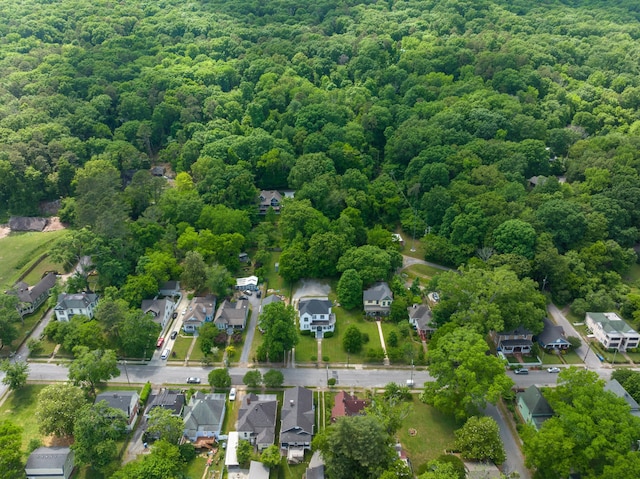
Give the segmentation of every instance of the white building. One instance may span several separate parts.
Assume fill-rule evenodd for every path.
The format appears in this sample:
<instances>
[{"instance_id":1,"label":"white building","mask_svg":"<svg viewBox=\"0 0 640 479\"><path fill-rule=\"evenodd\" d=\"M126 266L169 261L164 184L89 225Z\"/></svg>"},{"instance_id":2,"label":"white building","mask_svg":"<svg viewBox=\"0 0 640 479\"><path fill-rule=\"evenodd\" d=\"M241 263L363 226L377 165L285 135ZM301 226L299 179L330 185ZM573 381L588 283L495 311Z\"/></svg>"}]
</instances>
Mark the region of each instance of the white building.
<instances>
[{"instance_id":1,"label":"white building","mask_svg":"<svg viewBox=\"0 0 640 479\"><path fill-rule=\"evenodd\" d=\"M312 298L300 300L298 304L298 308L300 317L300 330L303 331L307 330L315 332L316 338L322 338L325 332L334 331L336 320L335 315L331 311L332 303L327 299Z\"/></svg>"},{"instance_id":2,"label":"white building","mask_svg":"<svg viewBox=\"0 0 640 479\"><path fill-rule=\"evenodd\" d=\"M58 321L69 321L74 315L83 315L93 319L94 311L98 301L98 297L95 293L81 293L69 294L63 293L59 295L57 304L54 310Z\"/></svg>"},{"instance_id":3,"label":"white building","mask_svg":"<svg viewBox=\"0 0 640 479\"><path fill-rule=\"evenodd\" d=\"M238 290L249 290L254 291L258 290L258 276L248 276L250 277L238 278L236 280L236 284L235 288Z\"/></svg>"},{"instance_id":4,"label":"white building","mask_svg":"<svg viewBox=\"0 0 640 479\"><path fill-rule=\"evenodd\" d=\"M640 334L633 329L614 312L600 313L602 312L586 312L585 323L597 340L607 349L613 349L624 352L628 349L636 348L640 342Z\"/></svg>"}]
</instances>

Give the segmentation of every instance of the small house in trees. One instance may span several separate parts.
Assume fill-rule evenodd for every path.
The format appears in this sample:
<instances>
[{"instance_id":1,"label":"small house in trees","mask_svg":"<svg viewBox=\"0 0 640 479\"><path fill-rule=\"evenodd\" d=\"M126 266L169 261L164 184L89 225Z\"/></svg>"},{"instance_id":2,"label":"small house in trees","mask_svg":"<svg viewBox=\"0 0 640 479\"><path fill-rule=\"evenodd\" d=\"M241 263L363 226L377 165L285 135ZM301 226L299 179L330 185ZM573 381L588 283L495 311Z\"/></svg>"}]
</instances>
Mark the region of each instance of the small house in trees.
<instances>
[{"instance_id":1,"label":"small house in trees","mask_svg":"<svg viewBox=\"0 0 640 479\"><path fill-rule=\"evenodd\" d=\"M504 355L518 354L530 354L533 344L532 340L534 335L530 332L521 326L511 331L497 333L493 330L491 333L492 338L499 352L500 350Z\"/></svg>"},{"instance_id":2,"label":"small house in trees","mask_svg":"<svg viewBox=\"0 0 640 479\"><path fill-rule=\"evenodd\" d=\"M538 387L533 385L517 395L517 408L524 421L534 426L538 430L539 430L543 422L552 417L554 412Z\"/></svg>"},{"instance_id":3,"label":"small house in trees","mask_svg":"<svg viewBox=\"0 0 640 479\"><path fill-rule=\"evenodd\" d=\"M604 388L605 391L609 391L621 398L630 406L631 414L637 417L640 417L640 406L638 403L626 390L616 379L612 379L607 382Z\"/></svg>"},{"instance_id":4,"label":"small house in trees","mask_svg":"<svg viewBox=\"0 0 640 479\"><path fill-rule=\"evenodd\" d=\"M159 290L160 295L165 296L169 296L169 297L178 295L180 292L180 282L171 280L172 281L167 281L161 284Z\"/></svg>"},{"instance_id":5,"label":"small house in trees","mask_svg":"<svg viewBox=\"0 0 640 479\"><path fill-rule=\"evenodd\" d=\"M260 451L273 444L275 440L276 419L278 406L277 395L257 395L253 393L248 393L243 399L238 415L237 427L239 439L248 440Z\"/></svg>"},{"instance_id":6,"label":"small house in trees","mask_svg":"<svg viewBox=\"0 0 640 479\"><path fill-rule=\"evenodd\" d=\"M386 282L377 282L369 288L363 291L363 296L364 310L367 315L376 316L387 316L390 311L390 307L393 300L393 294Z\"/></svg>"},{"instance_id":7,"label":"small house in trees","mask_svg":"<svg viewBox=\"0 0 640 479\"><path fill-rule=\"evenodd\" d=\"M335 329L335 324L336 320L335 315L331 312L332 304L329 299L312 298L310 299L303 299L299 301L298 306L300 321L300 331L314 331L317 338L322 338L325 332L333 332Z\"/></svg>"},{"instance_id":8,"label":"small house in trees","mask_svg":"<svg viewBox=\"0 0 640 479\"><path fill-rule=\"evenodd\" d=\"M544 326L543 331L538 335L537 340L541 348L548 352L564 350L568 349L571 345L569 341L566 339L564 331L562 327L554 324L547 318L543 319Z\"/></svg>"},{"instance_id":9,"label":"small house in trees","mask_svg":"<svg viewBox=\"0 0 640 479\"><path fill-rule=\"evenodd\" d=\"M74 315L81 315L93 318L95 309L98 302L98 297L96 294L83 292L71 294L63 293L58 296L58 301L54 310L58 321L69 321Z\"/></svg>"},{"instance_id":10,"label":"small house in trees","mask_svg":"<svg viewBox=\"0 0 640 479\"><path fill-rule=\"evenodd\" d=\"M220 436L224 419L226 408L226 394L206 394L199 391L191 396L189 403L184 409L183 413L184 423L184 436L191 441L195 443L199 441L207 442L211 439L216 439Z\"/></svg>"},{"instance_id":11,"label":"small house in trees","mask_svg":"<svg viewBox=\"0 0 640 479\"><path fill-rule=\"evenodd\" d=\"M215 316L214 323L218 329L223 331L229 329L243 330L245 327L249 309L249 300L240 300L236 302L225 300L220 306Z\"/></svg>"},{"instance_id":12,"label":"small house in trees","mask_svg":"<svg viewBox=\"0 0 640 479\"><path fill-rule=\"evenodd\" d=\"M145 418L149 419L149 415L152 409L159 407L169 410L172 416L181 417L185 403L185 395L182 391L163 388L158 393L149 395L148 405L149 404L145 412Z\"/></svg>"},{"instance_id":13,"label":"small house in trees","mask_svg":"<svg viewBox=\"0 0 640 479\"><path fill-rule=\"evenodd\" d=\"M174 302L167 298L160 299L156 299L150 300L142 300L141 307L143 313L152 315L153 321L160 325L163 330L171 318L176 305Z\"/></svg>"},{"instance_id":14,"label":"small house in trees","mask_svg":"<svg viewBox=\"0 0 640 479\"><path fill-rule=\"evenodd\" d=\"M111 391L99 394L98 394L95 400L95 405L101 401L105 401L109 407L123 411L127 419L127 430L132 430L139 413L140 406L138 393L135 391Z\"/></svg>"},{"instance_id":15,"label":"small house in trees","mask_svg":"<svg viewBox=\"0 0 640 479\"><path fill-rule=\"evenodd\" d=\"M423 339L435 331L436 327L432 322L432 316L430 308L426 305L420 304L421 305L415 304L407 308L409 318L409 322Z\"/></svg>"},{"instance_id":16,"label":"small house in trees","mask_svg":"<svg viewBox=\"0 0 640 479\"><path fill-rule=\"evenodd\" d=\"M250 277L238 278L236 280L236 284L235 289L243 291L245 290L256 291L258 290L258 276L248 276Z\"/></svg>"},{"instance_id":17,"label":"small house in trees","mask_svg":"<svg viewBox=\"0 0 640 479\"><path fill-rule=\"evenodd\" d=\"M28 479L69 479L74 469L74 452L68 447L39 447L30 454L25 467L25 472Z\"/></svg>"},{"instance_id":18,"label":"small house in trees","mask_svg":"<svg viewBox=\"0 0 640 479\"><path fill-rule=\"evenodd\" d=\"M366 400L358 399L356 395L351 395L344 391L340 391L335 397L331 415L331 422L334 423L340 417L349 416L347 417L362 415L366 406L368 404Z\"/></svg>"},{"instance_id":19,"label":"small house in trees","mask_svg":"<svg viewBox=\"0 0 640 479\"><path fill-rule=\"evenodd\" d=\"M35 286L31 287L26 283L22 281L17 283L14 288L8 291L9 294L13 294L17 296L19 300L17 307L18 312L22 316L33 313L49 296L51 289L56 285L56 275L52 272L48 272Z\"/></svg>"},{"instance_id":20,"label":"small house in trees","mask_svg":"<svg viewBox=\"0 0 640 479\"><path fill-rule=\"evenodd\" d=\"M261 314L264 309L264 308L270 304L276 303L278 302L282 302L283 300L280 296L272 294L266 297L265 297L260 306L260 312Z\"/></svg>"},{"instance_id":21,"label":"small house in trees","mask_svg":"<svg viewBox=\"0 0 640 479\"><path fill-rule=\"evenodd\" d=\"M289 463L299 463L303 461L304 457L304 450L311 450L311 441L315 432L315 409L313 401L313 392L303 387L297 386L296 387L285 390L281 414L281 421L280 444L281 449L286 450Z\"/></svg>"},{"instance_id":22,"label":"small house in trees","mask_svg":"<svg viewBox=\"0 0 640 479\"><path fill-rule=\"evenodd\" d=\"M198 297L194 298L185 315L183 322L183 330L188 333L192 333L198 330L204 323L213 321L217 301L215 296L209 295L204 297Z\"/></svg>"},{"instance_id":23,"label":"small house in trees","mask_svg":"<svg viewBox=\"0 0 640 479\"><path fill-rule=\"evenodd\" d=\"M282 195L278 191L272 190L262 190L259 195L259 214L265 215L271 207L276 213L280 213L281 206L282 200Z\"/></svg>"},{"instance_id":24,"label":"small house in trees","mask_svg":"<svg viewBox=\"0 0 640 479\"><path fill-rule=\"evenodd\" d=\"M586 315L585 323L596 339L605 349L614 349L623 352L628 349L637 348L640 341L640 335L614 312L608 312L604 313L598 312L587 312Z\"/></svg>"}]
</instances>

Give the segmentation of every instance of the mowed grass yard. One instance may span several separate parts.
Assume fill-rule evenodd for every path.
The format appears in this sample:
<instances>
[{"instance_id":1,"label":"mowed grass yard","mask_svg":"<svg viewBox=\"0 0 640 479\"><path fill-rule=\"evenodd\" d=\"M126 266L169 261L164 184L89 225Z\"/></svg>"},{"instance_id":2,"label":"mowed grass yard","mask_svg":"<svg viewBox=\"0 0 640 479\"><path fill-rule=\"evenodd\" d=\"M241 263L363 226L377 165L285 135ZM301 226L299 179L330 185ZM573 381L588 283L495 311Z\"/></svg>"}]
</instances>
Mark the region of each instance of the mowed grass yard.
<instances>
[{"instance_id":1,"label":"mowed grass yard","mask_svg":"<svg viewBox=\"0 0 640 479\"><path fill-rule=\"evenodd\" d=\"M48 251L54 241L67 234L67 230L60 230L58 231L43 233L34 232L24 233L13 233L4 238L0 239L0 287L3 291L9 289L15 283L22 272L40 256ZM49 269L56 269L60 270L61 266L54 267L51 264L42 266ZM38 267L40 277L46 269L42 269ZM36 270L34 276L39 275Z\"/></svg>"},{"instance_id":2,"label":"mowed grass yard","mask_svg":"<svg viewBox=\"0 0 640 479\"><path fill-rule=\"evenodd\" d=\"M420 465L441 455L446 449L451 447L455 439L454 430L462 426L451 417L443 415L434 408L420 401L418 395L413 395L413 400L408 415L405 419L402 427L397 434L413 465L417 469ZM415 435L410 435L410 429L415 429Z\"/></svg>"}]
</instances>

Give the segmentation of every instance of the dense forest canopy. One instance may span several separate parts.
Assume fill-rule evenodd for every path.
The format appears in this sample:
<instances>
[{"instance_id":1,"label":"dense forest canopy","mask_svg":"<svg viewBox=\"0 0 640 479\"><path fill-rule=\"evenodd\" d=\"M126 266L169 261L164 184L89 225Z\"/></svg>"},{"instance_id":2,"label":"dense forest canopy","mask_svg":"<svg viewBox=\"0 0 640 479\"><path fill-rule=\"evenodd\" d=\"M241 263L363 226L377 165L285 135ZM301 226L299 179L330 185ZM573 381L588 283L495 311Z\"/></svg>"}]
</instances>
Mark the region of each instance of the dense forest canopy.
<instances>
[{"instance_id":1,"label":"dense forest canopy","mask_svg":"<svg viewBox=\"0 0 640 479\"><path fill-rule=\"evenodd\" d=\"M506 267L522 278L531 277L561 302L573 301L575 311L611 309L621 302L628 317L640 307L640 299L630 296L619 279L637 259L633 250L640 225L640 5L632 1L411 0L223 1L0 0L0 161L0 204L3 214L37 214L39 201L63 198L62 218L78 227L88 226L97 237L91 247L103 286L122 287L131 304L166 275L149 272L155 250L181 261L189 251L197 251L207 265L216 263L234 271L240 249L251 247L260 252L283 241L282 274L288 279L337 275L336 265L379 260L391 270L397 262L383 235L369 234L378 226L425 234L426 258L450 265L470 264L483 269ZM257 220L256 200L259 189L296 189L295 199L286 204L278 226ZM167 163L177 175L168 189L165 182L148 174L150 166Z\"/></svg>"}]
</instances>

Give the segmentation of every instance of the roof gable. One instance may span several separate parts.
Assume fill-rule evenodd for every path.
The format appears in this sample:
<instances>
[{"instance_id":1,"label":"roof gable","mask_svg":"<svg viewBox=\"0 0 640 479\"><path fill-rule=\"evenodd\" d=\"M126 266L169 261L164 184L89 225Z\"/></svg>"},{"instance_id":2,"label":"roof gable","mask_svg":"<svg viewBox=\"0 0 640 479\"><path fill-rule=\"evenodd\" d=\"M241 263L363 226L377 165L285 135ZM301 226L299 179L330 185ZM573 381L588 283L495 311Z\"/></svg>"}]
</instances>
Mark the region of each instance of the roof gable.
<instances>
[{"instance_id":1,"label":"roof gable","mask_svg":"<svg viewBox=\"0 0 640 479\"><path fill-rule=\"evenodd\" d=\"M532 385L525 390L520 396L523 402L524 402L532 416L552 416L554 412L550 405L538 387Z\"/></svg>"},{"instance_id":2,"label":"roof gable","mask_svg":"<svg viewBox=\"0 0 640 479\"><path fill-rule=\"evenodd\" d=\"M330 314L332 303L327 299L309 299L305 300L300 300L298 306L300 315L307 314L313 315L324 314Z\"/></svg>"},{"instance_id":3,"label":"roof gable","mask_svg":"<svg viewBox=\"0 0 640 479\"><path fill-rule=\"evenodd\" d=\"M387 299L393 299L393 295L387 283L385 282L377 282L369 288L363 291L363 299L366 301L371 301Z\"/></svg>"}]
</instances>

